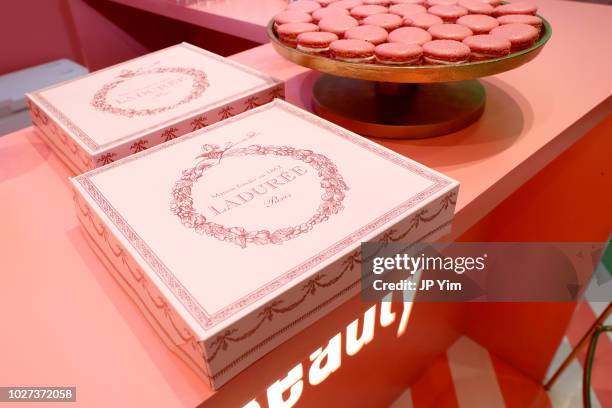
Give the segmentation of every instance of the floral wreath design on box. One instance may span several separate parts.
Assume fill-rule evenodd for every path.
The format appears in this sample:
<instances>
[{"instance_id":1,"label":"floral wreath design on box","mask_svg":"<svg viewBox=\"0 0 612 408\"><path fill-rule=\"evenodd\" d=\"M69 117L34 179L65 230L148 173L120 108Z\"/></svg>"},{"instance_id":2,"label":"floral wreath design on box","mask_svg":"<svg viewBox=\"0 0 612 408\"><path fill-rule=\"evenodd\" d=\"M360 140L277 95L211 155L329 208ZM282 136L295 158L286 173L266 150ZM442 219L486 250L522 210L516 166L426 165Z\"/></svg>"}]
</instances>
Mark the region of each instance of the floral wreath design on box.
<instances>
[{"instance_id":1,"label":"floral wreath design on box","mask_svg":"<svg viewBox=\"0 0 612 408\"><path fill-rule=\"evenodd\" d=\"M255 132L249 132L246 138L235 144L229 143L223 148L217 145L207 144L202 146L203 153L197 156L198 161L195 166L184 170L181 177L173 186L170 207L171 212L177 216L185 227L193 229L199 234L208 236L246 248L248 244L262 245L273 244L280 244L293 239L312 230L315 225L328 220L331 216L344 209L342 203L345 197L345 193L349 188L344 181L335 164L325 155L306 149L298 149L290 146L260 145L256 144L241 148L235 146L245 140L255 136ZM305 222L295 225L270 231L265 229L249 231L239 226L228 227L208 220L194 208L194 201L192 197L192 189L194 185L205 173L208 169L221 164L222 160L230 157L253 156L263 156L266 155L288 157L307 164L315 169L320 180L320 185L323 190L320 203L315 213Z\"/></svg>"},{"instance_id":2,"label":"floral wreath design on box","mask_svg":"<svg viewBox=\"0 0 612 408\"><path fill-rule=\"evenodd\" d=\"M125 70L120 73L116 80L105 85L95 93L91 101L91 105L97 110L128 117L155 115L178 107L200 97L209 85L209 81L205 72L195 68L173 67L158 67L150 69ZM192 78L192 88L189 94L174 104L150 109L121 108L108 103L107 99L108 93L123 83L135 77L154 74L164 74L162 73L179 74L188 76Z\"/></svg>"}]
</instances>

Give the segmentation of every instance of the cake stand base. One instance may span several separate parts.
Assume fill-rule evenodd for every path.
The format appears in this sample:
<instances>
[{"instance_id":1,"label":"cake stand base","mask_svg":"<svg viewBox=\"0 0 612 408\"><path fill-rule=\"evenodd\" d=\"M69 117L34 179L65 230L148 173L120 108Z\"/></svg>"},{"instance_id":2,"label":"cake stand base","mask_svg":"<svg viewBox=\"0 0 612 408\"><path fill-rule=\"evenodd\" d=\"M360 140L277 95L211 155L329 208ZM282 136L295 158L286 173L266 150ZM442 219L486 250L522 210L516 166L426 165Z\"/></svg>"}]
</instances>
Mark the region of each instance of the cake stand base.
<instances>
[{"instance_id":1,"label":"cake stand base","mask_svg":"<svg viewBox=\"0 0 612 408\"><path fill-rule=\"evenodd\" d=\"M354 132L370 137L409 139L424 138L438 136L454 132L466 127L477 120L483 113L485 101L485 89L477 80L440 83L418 84L406 84L369 81L329 75L323 75L316 82L313 88L313 108L318 115Z\"/></svg>"}]
</instances>

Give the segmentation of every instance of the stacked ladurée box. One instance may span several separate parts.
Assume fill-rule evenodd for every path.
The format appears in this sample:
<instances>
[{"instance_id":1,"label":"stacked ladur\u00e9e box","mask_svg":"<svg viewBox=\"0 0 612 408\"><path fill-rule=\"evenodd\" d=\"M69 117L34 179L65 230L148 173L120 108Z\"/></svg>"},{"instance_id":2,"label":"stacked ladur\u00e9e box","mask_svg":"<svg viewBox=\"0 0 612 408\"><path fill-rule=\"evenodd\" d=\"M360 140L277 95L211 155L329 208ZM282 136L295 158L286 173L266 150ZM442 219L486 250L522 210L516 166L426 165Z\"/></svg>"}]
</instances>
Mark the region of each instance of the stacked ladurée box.
<instances>
[{"instance_id":1,"label":"stacked ladur\u00e9e box","mask_svg":"<svg viewBox=\"0 0 612 408\"><path fill-rule=\"evenodd\" d=\"M284 95L284 84L262 73L187 43L183 43L93 73L89 75L29 94L28 99L34 125L40 130L43 138L67 165L77 174L109 163L240 113Z\"/></svg>"},{"instance_id":2,"label":"stacked ladur\u00e9e box","mask_svg":"<svg viewBox=\"0 0 612 408\"><path fill-rule=\"evenodd\" d=\"M72 178L76 210L87 240L109 270L130 295L165 342L213 388L218 388L266 353L357 294L361 287L361 242L427 241L436 239L449 231L457 197L458 182L281 100L277 100ZM99 107L114 109L156 109L135 104L115 106L94 98ZM131 88L129 92L118 92L114 97L127 101L139 88ZM98 121L99 134L121 128ZM203 78L188 82L195 93ZM235 112L247 110L245 104L238 104ZM160 59L158 67L167 67L168 62ZM272 88L278 85L261 80Z\"/></svg>"},{"instance_id":3,"label":"stacked ladur\u00e9e box","mask_svg":"<svg viewBox=\"0 0 612 408\"><path fill-rule=\"evenodd\" d=\"M166 344L213 388L218 388L252 363L356 294L361 289L361 241L430 241L450 230L459 183L355 134L276 98L283 95L283 84L263 74L193 46L182 44L28 95L34 122L47 142L77 175L72 179L76 211L87 241L114 277L142 311Z\"/></svg>"}]
</instances>

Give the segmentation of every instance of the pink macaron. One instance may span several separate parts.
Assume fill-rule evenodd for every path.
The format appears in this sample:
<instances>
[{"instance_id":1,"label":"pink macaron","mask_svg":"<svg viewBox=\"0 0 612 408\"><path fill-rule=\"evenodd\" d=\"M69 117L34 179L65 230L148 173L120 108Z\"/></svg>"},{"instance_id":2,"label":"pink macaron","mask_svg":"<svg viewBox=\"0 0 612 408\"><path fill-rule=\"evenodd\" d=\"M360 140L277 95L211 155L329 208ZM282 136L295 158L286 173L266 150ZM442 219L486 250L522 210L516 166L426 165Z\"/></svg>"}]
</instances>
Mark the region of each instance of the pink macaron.
<instances>
[{"instance_id":1,"label":"pink macaron","mask_svg":"<svg viewBox=\"0 0 612 408\"><path fill-rule=\"evenodd\" d=\"M376 5L361 5L363 6L358 6L351 9L350 12L351 16L358 19L363 19L369 16L373 15L386 13L388 12L388 8L384 6Z\"/></svg>"},{"instance_id":2,"label":"pink macaron","mask_svg":"<svg viewBox=\"0 0 612 408\"><path fill-rule=\"evenodd\" d=\"M374 61L374 53L375 47L372 43L363 40L347 39L333 41L330 46L330 51L333 57L346 62L357 63L369 63Z\"/></svg>"},{"instance_id":3,"label":"pink macaron","mask_svg":"<svg viewBox=\"0 0 612 408\"><path fill-rule=\"evenodd\" d=\"M425 30L415 27L403 27L390 32L388 38L388 42L398 42L406 44L413 44L422 45L427 42L432 40L431 34Z\"/></svg>"},{"instance_id":4,"label":"pink macaron","mask_svg":"<svg viewBox=\"0 0 612 408\"><path fill-rule=\"evenodd\" d=\"M425 2L425 0L391 0L390 4L424 4Z\"/></svg>"},{"instance_id":5,"label":"pink macaron","mask_svg":"<svg viewBox=\"0 0 612 408\"><path fill-rule=\"evenodd\" d=\"M474 34L485 34L490 32L495 27L499 26L499 22L493 17L486 15L471 14L473 15L467 15L459 18L456 23L464 26L468 28L474 32Z\"/></svg>"},{"instance_id":6,"label":"pink macaron","mask_svg":"<svg viewBox=\"0 0 612 408\"><path fill-rule=\"evenodd\" d=\"M383 43L387 40L388 34L384 28L372 25L363 25L349 29L345 33L344 38L348 39L352 39L368 41L375 45Z\"/></svg>"},{"instance_id":7,"label":"pink macaron","mask_svg":"<svg viewBox=\"0 0 612 408\"><path fill-rule=\"evenodd\" d=\"M323 7L326 7L331 4L340 0L314 0L317 2Z\"/></svg>"},{"instance_id":8,"label":"pink macaron","mask_svg":"<svg viewBox=\"0 0 612 408\"><path fill-rule=\"evenodd\" d=\"M430 27L428 30L434 40L452 40L461 41L466 38L473 35L473 31L463 25L455 24L440 24Z\"/></svg>"},{"instance_id":9,"label":"pink macaron","mask_svg":"<svg viewBox=\"0 0 612 408\"><path fill-rule=\"evenodd\" d=\"M442 18L445 23L455 23L457 19L463 16L468 14L468 10L463 7L456 5L437 5L429 8L427 11L430 14L432 14Z\"/></svg>"},{"instance_id":10,"label":"pink macaron","mask_svg":"<svg viewBox=\"0 0 612 408\"><path fill-rule=\"evenodd\" d=\"M398 66L415 65L419 64L423 53L422 47L416 44L390 43L379 44L375 49L375 54L376 62L385 65L394 65Z\"/></svg>"},{"instance_id":11,"label":"pink macaron","mask_svg":"<svg viewBox=\"0 0 612 408\"><path fill-rule=\"evenodd\" d=\"M506 15L498 17L497 20L500 25L513 24L527 24L532 26L539 30L541 30L543 23L542 19L540 17L532 15L510 14L511 15Z\"/></svg>"},{"instance_id":12,"label":"pink macaron","mask_svg":"<svg viewBox=\"0 0 612 408\"><path fill-rule=\"evenodd\" d=\"M436 65L446 65L463 63L469 60L471 52L469 47L461 42L452 40L436 40L425 43L423 46L424 61L429 64Z\"/></svg>"},{"instance_id":13,"label":"pink macaron","mask_svg":"<svg viewBox=\"0 0 612 408\"><path fill-rule=\"evenodd\" d=\"M539 31L533 26L525 24L505 24L497 27L491 30L490 34L502 37L508 39L511 43L512 51L522 50L529 47L535 43L539 36Z\"/></svg>"},{"instance_id":14,"label":"pink macaron","mask_svg":"<svg viewBox=\"0 0 612 408\"><path fill-rule=\"evenodd\" d=\"M399 15L403 17L409 17L412 15L422 13L428 11L424 6L416 4L397 4L392 6L388 8L390 13Z\"/></svg>"},{"instance_id":15,"label":"pink macaron","mask_svg":"<svg viewBox=\"0 0 612 408\"><path fill-rule=\"evenodd\" d=\"M340 0L330 4L328 7L337 7L344 8L348 10L358 6L363 5L363 2L360 0Z\"/></svg>"},{"instance_id":16,"label":"pink macaron","mask_svg":"<svg viewBox=\"0 0 612 408\"><path fill-rule=\"evenodd\" d=\"M469 14L474 14L491 15L494 13L495 9L493 6L481 0L459 0L458 5L466 8Z\"/></svg>"},{"instance_id":17,"label":"pink macaron","mask_svg":"<svg viewBox=\"0 0 612 408\"><path fill-rule=\"evenodd\" d=\"M281 25L277 28L277 33L281 42L295 48L297 44L297 35L307 32L318 31L319 27L315 24L309 23L289 23Z\"/></svg>"},{"instance_id":18,"label":"pink macaron","mask_svg":"<svg viewBox=\"0 0 612 408\"><path fill-rule=\"evenodd\" d=\"M394 14L386 13L384 14L378 14L367 17L362 20L362 24L367 25L372 25L381 27L388 31L392 31L403 26L404 25L404 21L401 16Z\"/></svg>"},{"instance_id":19,"label":"pink macaron","mask_svg":"<svg viewBox=\"0 0 612 408\"><path fill-rule=\"evenodd\" d=\"M325 17L318 22L321 31L331 32L341 37L342 37L347 30L351 28L355 27L359 25L358 21L352 17L347 15L338 15L334 16Z\"/></svg>"},{"instance_id":20,"label":"pink macaron","mask_svg":"<svg viewBox=\"0 0 612 408\"><path fill-rule=\"evenodd\" d=\"M301 11L306 13L310 13L322 7L318 2L311 0L299 0L291 3L287 6L287 10L292 10Z\"/></svg>"},{"instance_id":21,"label":"pink macaron","mask_svg":"<svg viewBox=\"0 0 612 408\"><path fill-rule=\"evenodd\" d=\"M326 17L333 16L341 15L345 15L347 16L349 15L349 11L345 9L341 8L336 8L324 7L326 8L322 8L315 10L312 14L312 18L317 22Z\"/></svg>"},{"instance_id":22,"label":"pink macaron","mask_svg":"<svg viewBox=\"0 0 612 408\"><path fill-rule=\"evenodd\" d=\"M320 32L308 32L302 33L297 36L297 49L308 53L317 54L326 54L329 50L330 44L338 39L337 35L333 33L318 31Z\"/></svg>"},{"instance_id":23,"label":"pink macaron","mask_svg":"<svg viewBox=\"0 0 612 408\"><path fill-rule=\"evenodd\" d=\"M458 4L458 0L426 0L426 4L429 8L430 7L438 5L454 5Z\"/></svg>"},{"instance_id":24,"label":"pink macaron","mask_svg":"<svg viewBox=\"0 0 612 408\"><path fill-rule=\"evenodd\" d=\"M283 24L294 23L309 23L313 20L310 14L299 11L291 10L287 10L279 13L275 16L275 28Z\"/></svg>"},{"instance_id":25,"label":"pink macaron","mask_svg":"<svg viewBox=\"0 0 612 408\"><path fill-rule=\"evenodd\" d=\"M427 30L432 26L438 24L442 24L443 20L439 17L428 13L421 13L413 15L409 16L410 22L408 22L404 25L411 26L421 28Z\"/></svg>"},{"instance_id":26,"label":"pink macaron","mask_svg":"<svg viewBox=\"0 0 612 408\"><path fill-rule=\"evenodd\" d=\"M390 4L390 0L362 0L364 5L374 5L387 6Z\"/></svg>"},{"instance_id":27,"label":"pink macaron","mask_svg":"<svg viewBox=\"0 0 612 408\"><path fill-rule=\"evenodd\" d=\"M513 14L526 14L535 15L537 11L537 6L531 3L523 2L516 2L500 5L495 8L495 15L498 16Z\"/></svg>"},{"instance_id":28,"label":"pink macaron","mask_svg":"<svg viewBox=\"0 0 612 408\"><path fill-rule=\"evenodd\" d=\"M511 45L510 41L502 37L488 34L481 34L469 37L468 37L462 41L471 49L471 55L470 59L473 61L479 61L502 57L509 54L511 50Z\"/></svg>"}]
</instances>

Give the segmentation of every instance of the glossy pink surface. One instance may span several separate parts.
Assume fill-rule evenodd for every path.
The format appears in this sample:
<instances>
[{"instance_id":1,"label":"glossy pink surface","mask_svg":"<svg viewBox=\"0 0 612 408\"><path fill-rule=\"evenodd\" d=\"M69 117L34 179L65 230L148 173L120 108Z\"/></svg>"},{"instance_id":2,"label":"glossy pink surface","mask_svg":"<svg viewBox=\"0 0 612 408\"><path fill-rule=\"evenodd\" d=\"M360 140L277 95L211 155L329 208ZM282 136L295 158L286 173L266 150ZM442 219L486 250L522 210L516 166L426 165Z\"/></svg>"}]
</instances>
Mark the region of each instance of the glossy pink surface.
<instances>
[{"instance_id":1,"label":"glossy pink surface","mask_svg":"<svg viewBox=\"0 0 612 408\"><path fill-rule=\"evenodd\" d=\"M523 46L527 44L530 44L537 40L539 33L537 29L530 25L518 23L516 24L510 24L502 25L491 30L490 34L500 36L509 40L513 47Z\"/></svg>"},{"instance_id":2,"label":"glossy pink surface","mask_svg":"<svg viewBox=\"0 0 612 408\"><path fill-rule=\"evenodd\" d=\"M311 15L297 10L285 10L275 15L274 20L276 25L292 24L307 23L311 22L313 19Z\"/></svg>"},{"instance_id":3,"label":"glossy pink surface","mask_svg":"<svg viewBox=\"0 0 612 408\"><path fill-rule=\"evenodd\" d=\"M307 32L300 34L297 38L298 44L308 47L328 47L331 42L338 40L338 36L332 33L326 32Z\"/></svg>"},{"instance_id":4,"label":"glossy pink surface","mask_svg":"<svg viewBox=\"0 0 612 408\"><path fill-rule=\"evenodd\" d=\"M319 28L316 24L308 23L290 23L281 25L277 29L278 35L282 38L288 38L295 39L299 34L307 32L314 32L319 30Z\"/></svg>"},{"instance_id":5,"label":"glossy pink surface","mask_svg":"<svg viewBox=\"0 0 612 408\"><path fill-rule=\"evenodd\" d=\"M366 5L376 5L387 6L390 4L390 0L363 0L363 4Z\"/></svg>"},{"instance_id":6,"label":"glossy pink surface","mask_svg":"<svg viewBox=\"0 0 612 408\"><path fill-rule=\"evenodd\" d=\"M311 13L320 8L321 8L321 5L317 2L313 0L301 0L294 2L290 3L287 7L287 9L291 10L295 10L302 11L307 13Z\"/></svg>"},{"instance_id":7,"label":"glossy pink surface","mask_svg":"<svg viewBox=\"0 0 612 408\"><path fill-rule=\"evenodd\" d=\"M384 61L398 62L411 61L420 57L423 53L422 48L418 45L414 44L392 43L385 43L376 47L375 52L377 59Z\"/></svg>"},{"instance_id":8,"label":"glossy pink surface","mask_svg":"<svg viewBox=\"0 0 612 408\"><path fill-rule=\"evenodd\" d=\"M420 28L414 27L402 27L390 33L388 41L391 42L399 42L407 44L415 44L422 45L432 39L431 34L424 30Z\"/></svg>"},{"instance_id":9,"label":"glossy pink surface","mask_svg":"<svg viewBox=\"0 0 612 408\"><path fill-rule=\"evenodd\" d=\"M499 25L499 22L493 17L485 15L468 15L459 18L456 23L463 26L467 27L472 30L476 34L482 34L490 32L491 30Z\"/></svg>"},{"instance_id":10,"label":"glossy pink surface","mask_svg":"<svg viewBox=\"0 0 612 408\"><path fill-rule=\"evenodd\" d=\"M435 15L441 18L446 22L454 22L458 18L468 14L468 10L463 7L456 5L436 5L431 7L426 11L429 13Z\"/></svg>"},{"instance_id":11,"label":"glossy pink surface","mask_svg":"<svg viewBox=\"0 0 612 408\"><path fill-rule=\"evenodd\" d=\"M457 24L438 24L440 25L435 25L429 28L428 32L432 35L433 39L441 39L454 40L461 41L467 37L473 35L472 30L465 26Z\"/></svg>"},{"instance_id":12,"label":"glossy pink surface","mask_svg":"<svg viewBox=\"0 0 612 408\"><path fill-rule=\"evenodd\" d=\"M342 8L349 9L349 10L355 7L362 5L364 3L360 0L340 0L336 2L334 2L327 7L338 7Z\"/></svg>"},{"instance_id":13,"label":"glossy pink surface","mask_svg":"<svg viewBox=\"0 0 612 408\"><path fill-rule=\"evenodd\" d=\"M470 14L479 14L490 15L494 13L495 8L488 3L481 0L459 0L458 5L466 8Z\"/></svg>"},{"instance_id":14,"label":"glossy pink surface","mask_svg":"<svg viewBox=\"0 0 612 408\"><path fill-rule=\"evenodd\" d=\"M427 0L426 3L429 7L437 5L456 5L458 2L458 0Z\"/></svg>"},{"instance_id":15,"label":"glossy pink surface","mask_svg":"<svg viewBox=\"0 0 612 408\"><path fill-rule=\"evenodd\" d=\"M345 34L345 38L350 39L355 39L368 41L375 45L381 44L387 40L388 34L384 28L372 25L362 25L349 29Z\"/></svg>"},{"instance_id":16,"label":"glossy pink surface","mask_svg":"<svg viewBox=\"0 0 612 408\"><path fill-rule=\"evenodd\" d=\"M312 14L313 19L316 21L320 21L322 18L330 16L339 15L349 15L349 14L348 10L339 7L335 8L331 8L325 7L314 11Z\"/></svg>"},{"instance_id":17,"label":"glossy pink surface","mask_svg":"<svg viewBox=\"0 0 612 408\"><path fill-rule=\"evenodd\" d=\"M466 59L470 54L470 50L468 46L458 41L452 40L435 40L424 44L423 46L424 56L439 59L446 61L457 61Z\"/></svg>"},{"instance_id":18,"label":"glossy pink surface","mask_svg":"<svg viewBox=\"0 0 612 408\"><path fill-rule=\"evenodd\" d=\"M408 25L420 28L425 29L425 30L436 24L442 24L443 20L439 17L428 13L421 13L413 15L408 17L411 21L405 25Z\"/></svg>"},{"instance_id":19,"label":"glossy pink surface","mask_svg":"<svg viewBox=\"0 0 612 408\"><path fill-rule=\"evenodd\" d=\"M384 6L376 5L363 5L350 9L350 13L354 18L362 19L372 15L387 13L388 12L388 8Z\"/></svg>"},{"instance_id":20,"label":"glossy pink surface","mask_svg":"<svg viewBox=\"0 0 612 408\"><path fill-rule=\"evenodd\" d=\"M537 7L534 3L520 2L512 2L510 3L501 5L496 8L494 13L498 16L510 14L535 14L537 11Z\"/></svg>"},{"instance_id":21,"label":"glossy pink surface","mask_svg":"<svg viewBox=\"0 0 612 408\"><path fill-rule=\"evenodd\" d=\"M483 52L494 55L505 55L509 53L511 46L510 41L502 37L485 34L481 34L468 37L462 41L463 43L469 46L472 51Z\"/></svg>"},{"instance_id":22,"label":"glossy pink surface","mask_svg":"<svg viewBox=\"0 0 612 408\"><path fill-rule=\"evenodd\" d=\"M531 15L513 14L515 15L506 15L498 17L497 20L500 25L521 23L522 24L528 24L533 26L539 29L542 25L542 20L540 17Z\"/></svg>"},{"instance_id":23,"label":"glossy pink surface","mask_svg":"<svg viewBox=\"0 0 612 408\"><path fill-rule=\"evenodd\" d=\"M397 4L399 5L394 5L389 8L390 13L399 15L403 17L409 17L412 15L422 13L428 11L424 6L417 4Z\"/></svg>"},{"instance_id":24,"label":"glossy pink surface","mask_svg":"<svg viewBox=\"0 0 612 408\"><path fill-rule=\"evenodd\" d=\"M338 40L331 43L330 48L332 52L336 57L349 58L367 57L373 55L375 48L373 44L369 42L364 40L354 39L346 39L342 40Z\"/></svg>"},{"instance_id":25,"label":"glossy pink surface","mask_svg":"<svg viewBox=\"0 0 612 408\"><path fill-rule=\"evenodd\" d=\"M385 13L370 16L365 18L362 22L363 24L379 26L389 31L396 29L402 26L404 22L403 21L402 17L395 14Z\"/></svg>"},{"instance_id":26,"label":"glossy pink surface","mask_svg":"<svg viewBox=\"0 0 612 408\"><path fill-rule=\"evenodd\" d=\"M422 48L415 44L391 43L386 43L380 45L375 48L376 55L385 58L393 59L398 58L404 58L409 59L417 57L422 54Z\"/></svg>"}]
</instances>

